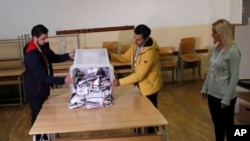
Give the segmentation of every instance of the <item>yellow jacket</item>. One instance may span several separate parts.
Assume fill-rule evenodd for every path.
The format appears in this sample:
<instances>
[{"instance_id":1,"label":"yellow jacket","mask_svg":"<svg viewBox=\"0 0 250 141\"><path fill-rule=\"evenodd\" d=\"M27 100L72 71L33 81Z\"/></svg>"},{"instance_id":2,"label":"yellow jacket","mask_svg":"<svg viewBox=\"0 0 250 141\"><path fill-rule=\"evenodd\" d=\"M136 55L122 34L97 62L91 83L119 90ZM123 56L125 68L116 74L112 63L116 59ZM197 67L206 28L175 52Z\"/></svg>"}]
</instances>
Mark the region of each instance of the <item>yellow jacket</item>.
<instances>
[{"instance_id":1,"label":"yellow jacket","mask_svg":"<svg viewBox=\"0 0 250 141\"><path fill-rule=\"evenodd\" d=\"M136 71L135 71L129 75L123 78L119 79L120 85L126 85L138 83L140 90L141 94L146 96L149 95L153 94L157 92L162 88L163 84L160 67L159 61L159 57L158 50L159 52L159 47L157 43L154 39L150 38L149 39L150 42L148 46L146 46L142 47L138 56L136 63ZM123 54L115 54L111 53L110 56L111 61L115 62L126 63L131 63L131 65L134 71L134 60L134 59L136 51L136 44L132 43L130 48Z\"/></svg>"}]
</instances>

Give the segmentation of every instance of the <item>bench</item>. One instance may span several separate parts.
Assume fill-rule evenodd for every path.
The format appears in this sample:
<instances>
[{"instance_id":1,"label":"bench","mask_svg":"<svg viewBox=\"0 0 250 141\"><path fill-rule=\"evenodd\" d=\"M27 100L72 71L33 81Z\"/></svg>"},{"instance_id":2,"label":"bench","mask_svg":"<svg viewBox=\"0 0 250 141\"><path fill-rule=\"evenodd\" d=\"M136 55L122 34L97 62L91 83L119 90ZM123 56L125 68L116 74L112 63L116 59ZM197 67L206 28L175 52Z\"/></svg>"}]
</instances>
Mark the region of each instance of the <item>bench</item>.
<instances>
[{"instance_id":1,"label":"bench","mask_svg":"<svg viewBox=\"0 0 250 141\"><path fill-rule=\"evenodd\" d=\"M140 135L134 136L136 135L125 136L106 138L108 137L101 138L97 138L85 139L56 139L56 141L162 141L162 135L160 134L148 134L144 135Z\"/></svg>"},{"instance_id":2,"label":"bench","mask_svg":"<svg viewBox=\"0 0 250 141\"><path fill-rule=\"evenodd\" d=\"M3 104L0 105L0 106L15 105L20 105L22 108L23 104L23 99L25 103L26 101L26 97L22 87L23 83L23 76L25 69L24 71L23 65L23 61L21 60L3 60L5 61L0 61L0 78L1 76L0 84L1 86L12 85L18 85L19 95L19 103Z\"/></svg>"}]
</instances>

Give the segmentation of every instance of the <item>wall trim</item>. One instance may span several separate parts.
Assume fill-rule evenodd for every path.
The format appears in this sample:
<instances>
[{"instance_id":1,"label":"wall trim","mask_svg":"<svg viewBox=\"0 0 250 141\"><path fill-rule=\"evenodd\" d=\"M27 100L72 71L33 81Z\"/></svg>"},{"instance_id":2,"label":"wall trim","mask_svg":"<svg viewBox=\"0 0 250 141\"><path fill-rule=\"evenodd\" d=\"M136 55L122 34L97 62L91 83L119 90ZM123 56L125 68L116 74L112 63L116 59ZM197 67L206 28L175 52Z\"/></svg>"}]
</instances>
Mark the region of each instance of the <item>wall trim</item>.
<instances>
[{"instance_id":1,"label":"wall trim","mask_svg":"<svg viewBox=\"0 0 250 141\"><path fill-rule=\"evenodd\" d=\"M56 35L74 34L83 33L87 33L102 32L112 31L127 30L133 30L135 26L133 25L127 25L125 26L106 27L96 28L80 29L68 30L64 30L56 31Z\"/></svg>"}]
</instances>

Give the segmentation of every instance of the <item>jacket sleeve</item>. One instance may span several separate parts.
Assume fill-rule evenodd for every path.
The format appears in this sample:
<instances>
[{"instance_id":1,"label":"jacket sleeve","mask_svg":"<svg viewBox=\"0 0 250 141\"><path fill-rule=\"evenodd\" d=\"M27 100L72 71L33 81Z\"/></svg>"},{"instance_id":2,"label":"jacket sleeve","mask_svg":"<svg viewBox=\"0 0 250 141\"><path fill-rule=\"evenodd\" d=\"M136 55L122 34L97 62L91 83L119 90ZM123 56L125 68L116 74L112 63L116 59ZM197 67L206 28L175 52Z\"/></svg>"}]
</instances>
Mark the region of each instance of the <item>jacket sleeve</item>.
<instances>
[{"instance_id":1,"label":"jacket sleeve","mask_svg":"<svg viewBox=\"0 0 250 141\"><path fill-rule=\"evenodd\" d=\"M68 53L62 54L56 54L52 51L53 52L53 56L51 60L52 63L57 63L64 62L68 60L70 60L69 55Z\"/></svg>"},{"instance_id":2,"label":"jacket sleeve","mask_svg":"<svg viewBox=\"0 0 250 141\"><path fill-rule=\"evenodd\" d=\"M209 75L208 73L207 73L205 81L203 86L201 92L202 93L206 94L208 90L208 81L209 77L208 79Z\"/></svg>"},{"instance_id":3,"label":"jacket sleeve","mask_svg":"<svg viewBox=\"0 0 250 141\"><path fill-rule=\"evenodd\" d=\"M45 51L47 56L49 59L51 63L58 63L63 62L69 60L70 60L69 54L68 53L62 54L55 54L53 50L51 50L49 44L47 44L46 48L44 48Z\"/></svg>"},{"instance_id":4,"label":"jacket sleeve","mask_svg":"<svg viewBox=\"0 0 250 141\"><path fill-rule=\"evenodd\" d=\"M211 57L214 52L215 48L215 46L211 49L210 53L211 54L207 56L209 57L208 61L209 59L208 66L209 64L208 69L206 76L204 84L202 88L201 93L207 93L208 89L208 83L210 75L210 72L209 72L211 68L210 67L210 61Z\"/></svg>"},{"instance_id":5,"label":"jacket sleeve","mask_svg":"<svg viewBox=\"0 0 250 141\"><path fill-rule=\"evenodd\" d=\"M41 82L39 83L56 84L64 84L64 77L56 77L50 76L46 73L46 69L44 65L43 60L41 60L37 54L33 53L30 53L25 56L25 66L28 73L29 71L29 76L30 74L32 78L37 79Z\"/></svg>"},{"instance_id":6,"label":"jacket sleeve","mask_svg":"<svg viewBox=\"0 0 250 141\"><path fill-rule=\"evenodd\" d=\"M131 46L124 54L120 54L110 53L110 60L111 62L126 63L131 63L131 56L133 56L133 51L134 47Z\"/></svg>"},{"instance_id":7,"label":"jacket sleeve","mask_svg":"<svg viewBox=\"0 0 250 141\"><path fill-rule=\"evenodd\" d=\"M146 76L149 72L150 74L151 69L157 69L153 67L157 62L155 61L158 61L157 55L155 55L159 53L152 49L151 49L143 54L139 54L141 55L138 61L139 61L136 66L136 71L128 76L123 78L119 79L120 85L124 85L133 84L141 81L146 78L147 78Z\"/></svg>"},{"instance_id":8,"label":"jacket sleeve","mask_svg":"<svg viewBox=\"0 0 250 141\"><path fill-rule=\"evenodd\" d=\"M229 58L229 62L228 62L229 64L230 78L227 91L226 92L221 102L222 103L228 105L230 105L230 102L234 95L236 87L238 82L239 76L240 60L241 56L239 51L238 48L234 47L229 50L230 55Z\"/></svg>"}]
</instances>

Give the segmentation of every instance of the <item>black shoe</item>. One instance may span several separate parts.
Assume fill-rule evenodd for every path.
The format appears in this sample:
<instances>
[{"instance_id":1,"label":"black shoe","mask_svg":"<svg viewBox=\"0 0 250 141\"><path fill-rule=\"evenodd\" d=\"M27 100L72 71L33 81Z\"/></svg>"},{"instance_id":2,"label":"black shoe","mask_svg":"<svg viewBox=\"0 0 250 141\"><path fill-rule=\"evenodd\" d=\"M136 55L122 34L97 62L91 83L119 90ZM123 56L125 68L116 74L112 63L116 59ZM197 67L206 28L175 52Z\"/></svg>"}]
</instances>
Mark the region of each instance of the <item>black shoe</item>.
<instances>
[{"instance_id":1,"label":"black shoe","mask_svg":"<svg viewBox=\"0 0 250 141\"><path fill-rule=\"evenodd\" d=\"M41 139L45 140L48 140L48 138L47 134L43 134L43 138Z\"/></svg>"},{"instance_id":2,"label":"black shoe","mask_svg":"<svg viewBox=\"0 0 250 141\"><path fill-rule=\"evenodd\" d=\"M36 141L48 140L48 138L47 134L40 134L36 135Z\"/></svg>"},{"instance_id":3,"label":"black shoe","mask_svg":"<svg viewBox=\"0 0 250 141\"><path fill-rule=\"evenodd\" d=\"M39 135L35 135L36 139L36 141L40 141L41 139L41 134L37 134Z\"/></svg>"}]
</instances>

